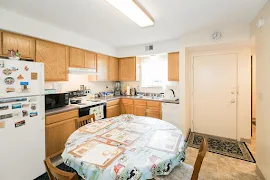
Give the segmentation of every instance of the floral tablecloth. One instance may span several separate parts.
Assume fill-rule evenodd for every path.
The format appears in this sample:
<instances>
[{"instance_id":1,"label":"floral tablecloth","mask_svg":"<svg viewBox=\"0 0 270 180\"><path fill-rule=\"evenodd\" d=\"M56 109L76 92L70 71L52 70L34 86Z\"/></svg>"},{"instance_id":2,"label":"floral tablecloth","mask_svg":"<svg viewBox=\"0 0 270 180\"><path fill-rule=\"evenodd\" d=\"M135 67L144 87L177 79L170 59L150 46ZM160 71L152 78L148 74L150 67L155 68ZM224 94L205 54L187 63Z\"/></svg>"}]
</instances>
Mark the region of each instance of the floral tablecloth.
<instances>
[{"instance_id":1,"label":"floral tablecloth","mask_svg":"<svg viewBox=\"0 0 270 180\"><path fill-rule=\"evenodd\" d=\"M91 134L80 130L75 131L69 138L66 143L64 152L62 153L62 157L66 165L71 167L76 170L81 177L87 180L124 180L151 179L159 175L168 175L174 167L185 160L185 151L186 145L183 134L181 137L178 149L175 153L157 150L147 147L148 141L157 130L166 130L176 132L182 135L182 132L170 123L153 118L130 115L122 115L117 117L104 119L99 121L105 122L108 121L112 121L113 123L101 130ZM69 152L84 143L93 139L95 139L116 146L125 148L125 151L116 159L104 169L92 164L88 163L73 155ZM125 127L127 125L125 130L132 131L132 127L128 126L129 123L140 123L145 125L145 128L141 130L141 136L135 140L132 144L126 145L108 140L99 136L119 126Z\"/></svg>"}]
</instances>

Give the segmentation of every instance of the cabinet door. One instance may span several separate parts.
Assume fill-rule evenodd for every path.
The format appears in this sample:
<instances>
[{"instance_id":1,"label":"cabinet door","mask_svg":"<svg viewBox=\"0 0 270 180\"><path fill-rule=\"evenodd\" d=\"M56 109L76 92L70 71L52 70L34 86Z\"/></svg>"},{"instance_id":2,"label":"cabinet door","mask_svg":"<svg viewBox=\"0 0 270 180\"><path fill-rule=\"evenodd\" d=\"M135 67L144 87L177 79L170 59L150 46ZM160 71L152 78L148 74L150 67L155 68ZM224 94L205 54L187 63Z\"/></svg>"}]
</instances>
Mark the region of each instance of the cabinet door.
<instances>
[{"instance_id":1,"label":"cabinet door","mask_svg":"<svg viewBox=\"0 0 270 180\"><path fill-rule=\"evenodd\" d=\"M61 126L59 126L59 134L60 132L59 136L61 137L60 140L60 150L63 150L65 148L65 144L70 135L76 130L76 118L72 118L74 119L65 120Z\"/></svg>"},{"instance_id":2,"label":"cabinet door","mask_svg":"<svg viewBox=\"0 0 270 180\"><path fill-rule=\"evenodd\" d=\"M169 53L168 56L168 81L179 81L179 53L177 52L175 53Z\"/></svg>"},{"instance_id":3,"label":"cabinet door","mask_svg":"<svg viewBox=\"0 0 270 180\"><path fill-rule=\"evenodd\" d=\"M134 115L139 116L145 116L146 114L146 106L142 106L136 105L134 107Z\"/></svg>"},{"instance_id":4,"label":"cabinet door","mask_svg":"<svg viewBox=\"0 0 270 180\"><path fill-rule=\"evenodd\" d=\"M0 55L2 55L2 33L4 32L0 31Z\"/></svg>"},{"instance_id":5,"label":"cabinet door","mask_svg":"<svg viewBox=\"0 0 270 180\"><path fill-rule=\"evenodd\" d=\"M98 54L97 57L97 73L98 71L97 80L100 81L108 81L109 79L109 71L108 73L109 67L109 56L103 55Z\"/></svg>"},{"instance_id":6,"label":"cabinet door","mask_svg":"<svg viewBox=\"0 0 270 180\"><path fill-rule=\"evenodd\" d=\"M35 55L35 39L29 37L16 34L13 33L3 32L2 37L3 44L2 48L2 52L4 56L8 56L8 50L12 50L12 49L16 51L17 50L20 52L22 60L23 59L33 59L34 61Z\"/></svg>"},{"instance_id":7,"label":"cabinet door","mask_svg":"<svg viewBox=\"0 0 270 180\"><path fill-rule=\"evenodd\" d=\"M64 149L65 148L65 144L69 136L76 130L75 120L74 118L72 119L64 120L64 121L46 126L46 157L51 155Z\"/></svg>"},{"instance_id":8,"label":"cabinet door","mask_svg":"<svg viewBox=\"0 0 270 180\"><path fill-rule=\"evenodd\" d=\"M82 68L86 67L85 66L85 54L84 50L76 48L71 47L69 48L70 52L70 56L69 67Z\"/></svg>"},{"instance_id":9,"label":"cabinet door","mask_svg":"<svg viewBox=\"0 0 270 180\"><path fill-rule=\"evenodd\" d=\"M84 67L90 69L96 69L96 63L97 55L95 53L87 51L85 51L85 62Z\"/></svg>"},{"instance_id":10,"label":"cabinet door","mask_svg":"<svg viewBox=\"0 0 270 180\"><path fill-rule=\"evenodd\" d=\"M146 115L147 117L151 117L159 119L163 118L161 116L161 114L160 109L151 109L147 108L146 111Z\"/></svg>"},{"instance_id":11,"label":"cabinet door","mask_svg":"<svg viewBox=\"0 0 270 180\"><path fill-rule=\"evenodd\" d=\"M119 66L118 59L113 57L110 57L109 72L109 77L110 81L118 81L119 79Z\"/></svg>"},{"instance_id":12,"label":"cabinet door","mask_svg":"<svg viewBox=\"0 0 270 180\"><path fill-rule=\"evenodd\" d=\"M130 57L128 58L120 58L119 61L119 80L122 81L136 81L136 57Z\"/></svg>"},{"instance_id":13,"label":"cabinet door","mask_svg":"<svg viewBox=\"0 0 270 180\"><path fill-rule=\"evenodd\" d=\"M45 81L67 81L68 79L68 71L69 55L69 51L67 46L62 45L41 40L36 40L36 61L38 62L42 62L44 63L45 73Z\"/></svg>"},{"instance_id":14,"label":"cabinet door","mask_svg":"<svg viewBox=\"0 0 270 180\"><path fill-rule=\"evenodd\" d=\"M120 115L120 105L118 104L113 106L107 107L106 112L106 114L107 118L115 117Z\"/></svg>"},{"instance_id":15,"label":"cabinet door","mask_svg":"<svg viewBox=\"0 0 270 180\"><path fill-rule=\"evenodd\" d=\"M122 104L121 102L121 114L133 114L133 105L129 104Z\"/></svg>"}]
</instances>

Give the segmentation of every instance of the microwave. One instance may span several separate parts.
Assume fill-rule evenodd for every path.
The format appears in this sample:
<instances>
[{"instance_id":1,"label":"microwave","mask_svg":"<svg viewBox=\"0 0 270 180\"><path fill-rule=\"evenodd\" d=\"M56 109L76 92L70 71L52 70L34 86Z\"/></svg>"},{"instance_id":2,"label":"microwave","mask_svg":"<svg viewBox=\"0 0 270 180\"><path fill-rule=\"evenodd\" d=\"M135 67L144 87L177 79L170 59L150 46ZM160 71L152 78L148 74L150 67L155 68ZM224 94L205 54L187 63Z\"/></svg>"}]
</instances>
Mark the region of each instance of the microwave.
<instances>
[{"instance_id":1,"label":"microwave","mask_svg":"<svg viewBox=\"0 0 270 180\"><path fill-rule=\"evenodd\" d=\"M45 97L45 110L53 109L61 107L68 105L69 105L69 93L58 93L56 94L46 94Z\"/></svg>"}]
</instances>

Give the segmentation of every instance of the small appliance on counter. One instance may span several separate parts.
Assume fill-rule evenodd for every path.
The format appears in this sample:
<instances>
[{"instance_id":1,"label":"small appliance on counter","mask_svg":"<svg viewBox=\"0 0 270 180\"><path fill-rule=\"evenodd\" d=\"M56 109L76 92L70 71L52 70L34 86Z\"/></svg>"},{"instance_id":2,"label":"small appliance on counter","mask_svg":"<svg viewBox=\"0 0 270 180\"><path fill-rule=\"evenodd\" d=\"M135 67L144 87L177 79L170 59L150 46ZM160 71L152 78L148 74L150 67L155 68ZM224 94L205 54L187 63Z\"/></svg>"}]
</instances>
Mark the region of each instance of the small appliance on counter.
<instances>
[{"instance_id":1,"label":"small appliance on counter","mask_svg":"<svg viewBox=\"0 0 270 180\"><path fill-rule=\"evenodd\" d=\"M118 80L116 83L116 85L114 91L114 96L120 96L121 94L121 84Z\"/></svg>"},{"instance_id":2,"label":"small appliance on counter","mask_svg":"<svg viewBox=\"0 0 270 180\"><path fill-rule=\"evenodd\" d=\"M69 93L55 93L53 94L46 94L45 97L45 110L53 109L63 107L67 105L69 105Z\"/></svg>"},{"instance_id":3,"label":"small appliance on counter","mask_svg":"<svg viewBox=\"0 0 270 180\"><path fill-rule=\"evenodd\" d=\"M130 91L131 96L136 96L137 95L137 91L136 88L131 88Z\"/></svg>"}]
</instances>

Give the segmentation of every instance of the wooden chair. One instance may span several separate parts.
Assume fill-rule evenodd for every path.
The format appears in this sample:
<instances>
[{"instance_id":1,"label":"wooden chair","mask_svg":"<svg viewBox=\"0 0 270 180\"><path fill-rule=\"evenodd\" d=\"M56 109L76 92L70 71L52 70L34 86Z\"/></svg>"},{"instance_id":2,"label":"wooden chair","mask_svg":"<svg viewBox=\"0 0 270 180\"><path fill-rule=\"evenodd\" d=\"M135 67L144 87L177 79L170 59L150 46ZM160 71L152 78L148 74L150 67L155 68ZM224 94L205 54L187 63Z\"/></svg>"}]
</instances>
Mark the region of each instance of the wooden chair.
<instances>
[{"instance_id":1,"label":"wooden chair","mask_svg":"<svg viewBox=\"0 0 270 180\"><path fill-rule=\"evenodd\" d=\"M173 179L182 180L198 180L198 176L201 168L201 165L205 156L205 155L208 150L208 144L207 140L203 139L201 144L200 146L199 153L198 153L194 167L191 166L191 165L184 163L182 163L178 166L174 168L170 174L165 176L159 176L154 179L157 180L169 180Z\"/></svg>"},{"instance_id":2,"label":"wooden chair","mask_svg":"<svg viewBox=\"0 0 270 180\"><path fill-rule=\"evenodd\" d=\"M85 125L95 121L95 115L93 114L89 114L91 115L80 117L82 118L78 118L76 122L77 126L77 128L79 128Z\"/></svg>"},{"instance_id":3,"label":"wooden chair","mask_svg":"<svg viewBox=\"0 0 270 180\"><path fill-rule=\"evenodd\" d=\"M51 180L78 180L78 175L75 173L66 172L59 169L52 164L51 159L53 159L53 158L62 154L62 151L59 152L48 157L44 160L44 162L48 175L50 179Z\"/></svg>"}]
</instances>

